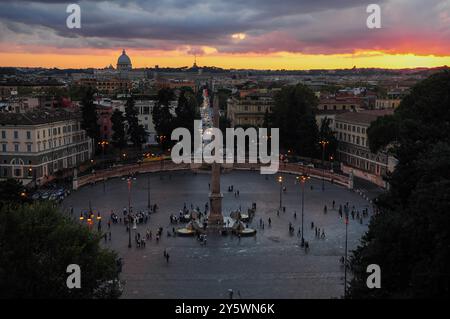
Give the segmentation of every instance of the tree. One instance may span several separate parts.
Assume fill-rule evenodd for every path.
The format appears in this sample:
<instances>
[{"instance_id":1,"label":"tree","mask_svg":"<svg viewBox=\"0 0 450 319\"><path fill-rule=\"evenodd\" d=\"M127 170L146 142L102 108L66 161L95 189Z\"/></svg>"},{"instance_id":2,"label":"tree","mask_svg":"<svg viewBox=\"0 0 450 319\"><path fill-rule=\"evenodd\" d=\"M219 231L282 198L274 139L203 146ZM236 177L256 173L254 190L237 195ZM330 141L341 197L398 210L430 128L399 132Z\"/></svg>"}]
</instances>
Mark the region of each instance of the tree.
<instances>
[{"instance_id":1,"label":"tree","mask_svg":"<svg viewBox=\"0 0 450 319\"><path fill-rule=\"evenodd\" d=\"M10 178L0 182L0 206L11 203L22 203L26 201L26 199L23 194L25 194L25 189L21 182L14 179Z\"/></svg>"},{"instance_id":2,"label":"tree","mask_svg":"<svg viewBox=\"0 0 450 319\"><path fill-rule=\"evenodd\" d=\"M158 141L162 148L165 149L169 148L171 145L171 141L170 139L172 131L175 126L174 121L174 117L172 113L172 109L169 103L175 99L173 90L164 88L158 91L157 100L158 101L152 111L152 116L155 127L158 137Z\"/></svg>"},{"instance_id":3,"label":"tree","mask_svg":"<svg viewBox=\"0 0 450 319\"><path fill-rule=\"evenodd\" d=\"M408 96L404 98L393 116L383 118L373 124L368 131L370 145L373 150L378 150L388 146L398 160L398 165L388 180L391 186L388 192L379 197L376 202L379 212L372 220L367 233L351 258L351 265L354 276L349 289L349 295L353 298L393 298L397 297L426 298L450 298L450 213L450 72L443 72L434 75L416 85ZM365 269L370 264L378 264L382 271L382 288L370 290L366 285L367 274Z\"/></svg>"},{"instance_id":4,"label":"tree","mask_svg":"<svg viewBox=\"0 0 450 319\"><path fill-rule=\"evenodd\" d=\"M175 110L176 117L175 121L175 127L182 127L186 128L191 132L191 136L193 136L194 128L194 120L199 118L199 110L195 95L191 88L182 88L179 95L177 108Z\"/></svg>"},{"instance_id":5,"label":"tree","mask_svg":"<svg viewBox=\"0 0 450 319\"><path fill-rule=\"evenodd\" d=\"M94 139L94 145L96 145L99 140L100 136L100 128L98 124L98 116L95 104L94 103L94 90L90 88L86 90L86 91L82 99L81 104L81 111L82 115L81 128L85 130L87 134L90 138Z\"/></svg>"},{"instance_id":6,"label":"tree","mask_svg":"<svg viewBox=\"0 0 450 319\"><path fill-rule=\"evenodd\" d=\"M116 109L113 113L111 117L112 127L113 132L112 137L112 141L115 147L122 148L126 146L126 139L125 122L125 118L123 114L120 110Z\"/></svg>"},{"instance_id":7,"label":"tree","mask_svg":"<svg viewBox=\"0 0 450 319\"><path fill-rule=\"evenodd\" d=\"M309 157L317 156L319 147L318 142L318 129L315 119L314 110L318 104L318 100L312 91L305 85L300 84L295 86L285 86L275 97L275 103L272 114L272 127L280 129L280 144L283 148L292 150L299 155Z\"/></svg>"},{"instance_id":8,"label":"tree","mask_svg":"<svg viewBox=\"0 0 450 319\"><path fill-rule=\"evenodd\" d=\"M125 108L125 117L127 122L128 128L127 132L130 140L134 146L140 148L146 139L146 132L143 126L139 124L138 116L138 112L135 107L135 103L133 98L129 97L126 103Z\"/></svg>"},{"instance_id":9,"label":"tree","mask_svg":"<svg viewBox=\"0 0 450 319\"><path fill-rule=\"evenodd\" d=\"M18 205L4 206L0 211L0 298L118 298L121 293L118 286L118 278L117 255L112 251L99 247L100 235L77 224L65 217L53 207L48 204ZM81 272L81 289L68 289L66 282L69 275L66 271L69 264L79 265Z\"/></svg>"},{"instance_id":10,"label":"tree","mask_svg":"<svg viewBox=\"0 0 450 319\"><path fill-rule=\"evenodd\" d=\"M329 159L332 155L336 154L337 146L338 146L338 142L335 136L335 132L333 132L330 126L331 121L332 120L326 117L322 120L319 131L319 138L320 140L324 140L328 142L328 144L325 149L325 155L324 153L325 160Z\"/></svg>"},{"instance_id":11,"label":"tree","mask_svg":"<svg viewBox=\"0 0 450 319\"><path fill-rule=\"evenodd\" d=\"M265 128L270 129L271 127L272 122L272 118L268 108L266 108L263 120L263 128Z\"/></svg>"}]
</instances>

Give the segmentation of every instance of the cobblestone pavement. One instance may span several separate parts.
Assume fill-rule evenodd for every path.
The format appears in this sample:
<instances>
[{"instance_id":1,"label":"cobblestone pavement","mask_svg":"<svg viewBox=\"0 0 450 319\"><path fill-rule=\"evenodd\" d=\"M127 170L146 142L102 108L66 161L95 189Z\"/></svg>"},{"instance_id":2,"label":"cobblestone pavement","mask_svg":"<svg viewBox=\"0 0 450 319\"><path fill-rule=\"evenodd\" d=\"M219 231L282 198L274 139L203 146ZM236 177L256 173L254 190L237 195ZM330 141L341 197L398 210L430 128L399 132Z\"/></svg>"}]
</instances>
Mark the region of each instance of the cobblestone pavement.
<instances>
[{"instance_id":1,"label":"cobblestone pavement","mask_svg":"<svg viewBox=\"0 0 450 319\"><path fill-rule=\"evenodd\" d=\"M256 215L250 226L257 229L257 237L239 239L233 236L221 237L209 236L205 247L194 238L178 237L166 237L166 231L174 226L169 223L169 214L177 214L184 204L198 206L203 210L208 198L210 173L195 173L189 172L157 173L151 175L151 203L157 203L160 208L158 212L152 215L148 223L139 225L136 231L145 236L147 227L155 234L157 227L164 227L164 235L159 243L148 241L145 248L128 247L128 235L123 224L111 225L112 240L102 244L117 251L125 262L121 278L126 282L123 298L227 298L229 289L233 289L235 297L250 298L339 298L343 293L343 267L338 259L344 254L345 224L339 217L337 209L331 209L332 201L336 200L336 207L347 202L358 210L371 206L362 196L343 187L326 183L325 192L321 190L321 180L309 180L305 187L305 212L304 219L305 239L310 243L310 251L306 254L299 244L301 240L296 235L301 223L301 185L295 185L295 176L284 175L286 190L283 194L283 204L287 210L278 214L280 186L274 176L264 176L256 172L235 171L222 174L221 186L224 197L223 202L224 216L241 207L244 212L255 201L257 205ZM92 208L102 213L104 231L111 209L121 216L123 207L128 206L128 193L127 182L121 179L114 179L107 182L85 187L73 193L62 203L65 208L73 207L76 215L83 209L87 210L91 200ZM145 210L147 205L147 175L139 175L133 183L131 200L134 210ZM351 218L348 230L349 250L354 249L367 228L369 218L365 218L363 224ZM315 238L315 230L311 228L311 222L325 231L326 239ZM239 197L227 191L229 184L241 192ZM162 256L165 249L171 255L168 264ZM289 221L295 228L295 235L289 235ZM263 230L259 225L260 217L266 222ZM328 208L328 214L322 212L325 204ZM272 226L268 227L268 217L272 219Z\"/></svg>"}]
</instances>

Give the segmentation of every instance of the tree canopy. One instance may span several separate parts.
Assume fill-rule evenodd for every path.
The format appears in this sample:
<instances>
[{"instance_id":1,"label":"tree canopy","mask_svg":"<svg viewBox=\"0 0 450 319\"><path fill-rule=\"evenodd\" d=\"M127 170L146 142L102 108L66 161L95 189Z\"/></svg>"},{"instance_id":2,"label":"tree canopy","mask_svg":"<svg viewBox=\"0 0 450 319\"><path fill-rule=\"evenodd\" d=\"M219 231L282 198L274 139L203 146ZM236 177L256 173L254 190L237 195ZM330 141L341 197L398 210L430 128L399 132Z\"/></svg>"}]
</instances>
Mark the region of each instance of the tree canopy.
<instances>
[{"instance_id":1,"label":"tree canopy","mask_svg":"<svg viewBox=\"0 0 450 319\"><path fill-rule=\"evenodd\" d=\"M11 204L0 208L0 298L118 298L121 294L118 284L118 271L116 254L109 250L101 248L99 244L100 236L84 227L77 224L65 217L49 204L17 205ZM76 264L80 266L81 272L81 289L68 289L66 282L69 275L66 271L69 264Z\"/></svg>"},{"instance_id":2,"label":"tree canopy","mask_svg":"<svg viewBox=\"0 0 450 319\"><path fill-rule=\"evenodd\" d=\"M95 104L94 103L94 95L95 91L89 87L85 92L81 102L81 106L82 118L81 125L82 129L86 130L87 135L94 140L94 145L96 145L99 140L100 134L100 128L98 124L98 116Z\"/></svg>"},{"instance_id":3,"label":"tree canopy","mask_svg":"<svg viewBox=\"0 0 450 319\"><path fill-rule=\"evenodd\" d=\"M123 114L124 113L117 109L115 109L111 117L112 127L113 132L112 137L112 141L115 147L122 148L126 146L126 141L127 141L126 137L125 124L125 118Z\"/></svg>"},{"instance_id":4,"label":"tree canopy","mask_svg":"<svg viewBox=\"0 0 450 319\"><path fill-rule=\"evenodd\" d=\"M283 87L281 91L275 96L275 104L272 111L271 122L271 126L280 130L280 145L285 149L290 149L300 156L313 157L317 155L319 147L318 142L318 128L316 123L314 111L318 103L318 101L312 90L305 85L299 84L295 86L289 86Z\"/></svg>"},{"instance_id":5,"label":"tree canopy","mask_svg":"<svg viewBox=\"0 0 450 319\"><path fill-rule=\"evenodd\" d=\"M133 97L129 97L125 105L125 117L127 124L127 131L129 140L132 142L134 146L140 148L145 141L147 134L143 126L139 123L138 116L138 112L135 107L135 103Z\"/></svg>"},{"instance_id":6,"label":"tree canopy","mask_svg":"<svg viewBox=\"0 0 450 319\"><path fill-rule=\"evenodd\" d=\"M367 234L363 237L361 245L357 248L352 257L351 264L354 275L349 291L351 297L356 298L406 297L427 298L448 298L450 294L450 109L450 73L446 71L432 76L416 85L408 96L404 98L394 115L382 118L375 122L368 131L371 148L375 150L388 146L398 160L398 164L394 172L388 179L391 186L389 191L378 198L377 203L380 213L372 218ZM366 267L371 264L377 264L381 267L382 277L382 288L370 290L366 285L367 274Z\"/></svg>"}]
</instances>

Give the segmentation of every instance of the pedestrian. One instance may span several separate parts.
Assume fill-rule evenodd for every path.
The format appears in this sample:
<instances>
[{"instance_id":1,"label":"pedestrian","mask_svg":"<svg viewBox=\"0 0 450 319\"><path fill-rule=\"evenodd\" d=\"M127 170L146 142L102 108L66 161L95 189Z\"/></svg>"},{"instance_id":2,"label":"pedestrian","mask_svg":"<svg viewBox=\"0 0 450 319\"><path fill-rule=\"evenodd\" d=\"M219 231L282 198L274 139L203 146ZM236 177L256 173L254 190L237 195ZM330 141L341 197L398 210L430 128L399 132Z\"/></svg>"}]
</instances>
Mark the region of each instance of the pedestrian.
<instances>
[{"instance_id":1,"label":"pedestrian","mask_svg":"<svg viewBox=\"0 0 450 319\"><path fill-rule=\"evenodd\" d=\"M112 234L110 230L109 232L109 240L110 242L112 238Z\"/></svg>"},{"instance_id":2,"label":"pedestrian","mask_svg":"<svg viewBox=\"0 0 450 319\"><path fill-rule=\"evenodd\" d=\"M169 263L169 259L170 257L168 253L167 252L165 258L166 256L166 262Z\"/></svg>"},{"instance_id":3,"label":"pedestrian","mask_svg":"<svg viewBox=\"0 0 450 319\"><path fill-rule=\"evenodd\" d=\"M269 227L271 227L271 221L272 223L270 216L268 220Z\"/></svg>"},{"instance_id":4,"label":"pedestrian","mask_svg":"<svg viewBox=\"0 0 450 319\"><path fill-rule=\"evenodd\" d=\"M335 209L335 200L333 200L332 205L332 209Z\"/></svg>"},{"instance_id":5,"label":"pedestrian","mask_svg":"<svg viewBox=\"0 0 450 319\"><path fill-rule=\"evenodd\" d=\"M324 214L327 214L327 205L325 205L324 208Z\"/></svg>"},{"instance_id":6,"label":"pedestrian","mask_svg":"<svg viewBox=\"0 0 450 319\"><path fill-rule=\"evenodd\" d=\"M297 217L297 215L295 211L294 213L294 219L298 218Z\"/></svg>"}]
</instances>

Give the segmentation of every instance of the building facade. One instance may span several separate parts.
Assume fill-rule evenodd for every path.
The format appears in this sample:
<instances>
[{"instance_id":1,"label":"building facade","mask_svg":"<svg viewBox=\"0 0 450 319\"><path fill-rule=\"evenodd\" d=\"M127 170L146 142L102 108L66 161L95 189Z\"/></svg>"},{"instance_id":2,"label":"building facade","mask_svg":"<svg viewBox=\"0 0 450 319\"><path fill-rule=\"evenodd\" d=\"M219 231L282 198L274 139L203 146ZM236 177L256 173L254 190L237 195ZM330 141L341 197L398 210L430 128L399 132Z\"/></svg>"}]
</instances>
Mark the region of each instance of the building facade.
<instances>
[{"instance_id":1,"label":"building facade","mask_svg":"<svg viewBox=\"0 0 450 319\"><path fill-rule=\"evenodd\" d=\"M227 118L230 120L233 127L240 126L250 126L259 127L263 125L264 121L264 117L267 110L270 114L274 105L274 100L272 92L254 92L247 94L242 94L238 96L234 96L230 97L227 103Z\"/></svg>"},{"instance_id":2,"label":"building facade","mask_svg":"<svg viewBox=\"0 0 450 319\"><path fill-rule=\"evenodd\" d=\"M31 183L38 185L51 180L57 173L71 170L92 157L93 146L92 141L81 128L81 115L77 112L64 109L41 109L26 113L0 113L0 142L1 146L0 159L0 179L13 178L20 180L25 184Z\"/></svg>"},{"instance_id":3,"label":"building facade","mask_svg":"<svg viewBox=\"0 0 450 319\"><path fill-rule=\"evenodd\" d=\"M367 130L372 122L380 116L392 114L392 110L385 110L381 111L349 112L341 114L335 116L335 124L336 136L339 143L337 151L337 158L342 163L343 169L346 173L352 171L354 175L371 181L382 187L387 187L383 177L393 170L395 166L395 159L385 152L379 152L375 154L370 151L368 139Z\"/></svg>"}]
</instances>

